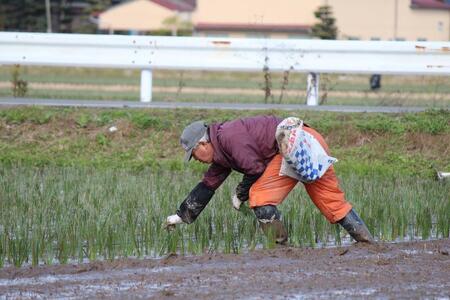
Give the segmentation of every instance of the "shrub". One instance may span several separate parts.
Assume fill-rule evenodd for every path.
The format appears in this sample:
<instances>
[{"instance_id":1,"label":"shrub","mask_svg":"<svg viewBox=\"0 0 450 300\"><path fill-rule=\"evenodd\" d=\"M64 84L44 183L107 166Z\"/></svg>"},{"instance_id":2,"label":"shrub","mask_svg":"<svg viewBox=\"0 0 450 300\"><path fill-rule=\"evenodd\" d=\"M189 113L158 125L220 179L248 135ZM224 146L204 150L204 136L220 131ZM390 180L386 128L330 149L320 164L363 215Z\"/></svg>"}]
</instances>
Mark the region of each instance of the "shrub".
<instances>
[{"instance_id":1,"label":"shrub","mask_svg":"<svg viewBox=\"0 0 450 300\"><path fill-rule=\"evenodd\" d=\"M137 113L132 116L131 120L134 125L141 129L154 128L160 128L162 127L161 120L157 118L153 117L146 113Z\"/></svg>"},{"instance_id":2,"label":"shrub","mask_svg":"<svg viewBox=\"0 0 450 300\"><path fill-rule=\"evenodd\" d=\"M109 140L107 138L103 133L100 133L96 135L96 140L99 145L104 146L105 146L109 144Z\"/></svg>"},{"instance_id":3,"label":"shrub","mask_svg":"<svg viewBox=\"0 0 450 300\"><path fill-rule=\"evenodd\" d=\"M5 119L7 123L12 124L21 124L26 122L30 122L32 123L41 125L50 122L53 116L53 112L43 108L31 107L22 107L22 108L10 110L2 110L0 113L0 117Z\"/></svg>"},{"instance_id":4,"label":"shrub","mask_svg":"<svg viewBox=\"0 0 450 300\"><path fill-rule=\"evenodd\" d=\"M445 132L445 131L450 129L450 112L445 110L431 110L421 114L415 114L405 115L404 119L409 125L411 131L418 132L422 132L429 133L434 135Z\"/></svg>"},{"instance_id":5,"label":"shrub","mask_svg":"<svg viewBox=\"0 0 450 300\"><path fill-rule=\"evenodd\" d=\"M12 71L11 78L12 88L12 92L14 97L24 97L26 94L28 90L28 83L22 79L20 77L20 65L15 65Z\"/></svg>"},{"instance_id":6,"label":"shrub","mask_svg":"<svg viewBox=\"0 0 450 300\"><path fill-rule=\"evenodd\" d=\"M391 133L400 134L405 132L405 127L401 120L395 119L382 115L378 115L376 118L370 119L363 123L355 125L362 131L365 132L373 132L381 134L384 133Z\"/></svg>"},{"instance_id":7,"label":"shrub","mask_svg":"<svg viewBox=\"0 0 450 300\"><path fill-rule=\"evenodd\" d=\"M83 128L87 127L88 123L92 120L91 119L90 115L86 114L82 114L78 116L78 117L75 121L78 126L82 128Z\"/></svg>"}]
</instances>

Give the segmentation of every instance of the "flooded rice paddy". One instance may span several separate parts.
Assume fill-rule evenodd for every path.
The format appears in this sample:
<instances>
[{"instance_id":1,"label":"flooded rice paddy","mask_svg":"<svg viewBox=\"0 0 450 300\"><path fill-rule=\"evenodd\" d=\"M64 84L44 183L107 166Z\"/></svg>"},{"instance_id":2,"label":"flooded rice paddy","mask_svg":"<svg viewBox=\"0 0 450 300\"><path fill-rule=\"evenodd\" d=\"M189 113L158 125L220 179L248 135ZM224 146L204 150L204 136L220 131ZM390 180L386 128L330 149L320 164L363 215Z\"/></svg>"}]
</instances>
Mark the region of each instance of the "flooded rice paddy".
<instances>
[{"instance_id":1,"label":"flooded rice paddy","mask_svg":"<svg viewBox=\"0 0 450 300\"><path fill-rule=\"evenodd\" d=\"M299 248L281 247L269 250L257 250L244 254L206 254L198 256L187 256L169 255L160 259L125 259L90 263L16 268L8 267L0 270L0 299L54 299L65 298L76 299L97 298L156 299L310 299L331 298L335 299L386 298L421 298L448 299L450 295L450 239L443 240L395 243L382 243L378 245L354 245L342 247L315 249L306 247Z\"/></svg>"}]
</instances>

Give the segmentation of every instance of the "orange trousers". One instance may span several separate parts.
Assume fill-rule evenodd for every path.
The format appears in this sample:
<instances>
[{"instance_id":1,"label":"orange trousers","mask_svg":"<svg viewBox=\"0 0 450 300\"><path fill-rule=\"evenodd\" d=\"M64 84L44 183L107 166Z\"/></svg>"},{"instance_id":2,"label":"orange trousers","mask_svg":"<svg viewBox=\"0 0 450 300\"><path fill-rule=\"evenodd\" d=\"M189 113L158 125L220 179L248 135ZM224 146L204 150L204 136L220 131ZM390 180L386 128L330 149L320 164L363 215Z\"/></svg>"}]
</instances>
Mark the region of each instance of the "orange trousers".
<instances>
[{"instance_id":1,"label":"orange trousers","mask_svg":"<svg viewBox=\"0 0 450 300\"><path fill-rule=\"evenodd\" d=\"M304 183L305 189L313 202L330 223L335 223L344 218L353 207L346 201L344 193L339 187L339 183L334 171L333 165L330 167L321 178L311 183ZM279 173L281 166L282 158L281 154L277 154L271 161L262 175L252 186L249 193L249 204L250 208L267 205L278 205L283 201L298 182L297 180L287 176L280 176ZM327 153L329 153L329 149L323 138L318 132L311 128L307 127L303 127L303 129L314 136L320 143Z\"/></svg>"}]
</instances>

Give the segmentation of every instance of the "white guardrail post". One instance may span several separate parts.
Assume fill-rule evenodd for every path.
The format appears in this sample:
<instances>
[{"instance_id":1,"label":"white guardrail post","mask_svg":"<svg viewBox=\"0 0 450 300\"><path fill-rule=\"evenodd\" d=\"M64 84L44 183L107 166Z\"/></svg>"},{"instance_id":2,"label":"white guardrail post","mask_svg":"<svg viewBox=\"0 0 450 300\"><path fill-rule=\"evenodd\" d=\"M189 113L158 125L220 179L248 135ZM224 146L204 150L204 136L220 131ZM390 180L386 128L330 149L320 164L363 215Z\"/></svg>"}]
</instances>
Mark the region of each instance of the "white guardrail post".
<instances>
[{"instance_id":1,"label":"white guardrail post","mask_svg":"<svg viewBox=\"0 0 450 300\"><path fill-rule=\"evenodd\" d=\"M307 85L306 104L309 106L315 106L319 105L319 97L320 99L319 90L319 81L320 77L319 74L313 73L309 73L307 77Z\"/></svg>"},{"instance_id":2,"label":"white guardrail post","mask_svg":"<svg viewBox=\"0 0 450 300\"><path fill-rule=\"evenodd\" d=\"M151 102L152 100L152 71L150 70L142 70L141 73L141 80L140 97L140 101L143 102Z\"/></svg>"},{"instance_id":3,"label":"white guardrail post","mask_svg":"<svg viewBox=\"0 0 450 300\"><path fill-rule=\"evenodd\" d=\"M308 74L307 105L319 105L319 74L333 73L350 74L438 75L445 76L450 75L450 41L432 42L406 41L355 41L329 40L273 39L182 37L140 36L39 33L8 32L0 32L0 65L34 65L72 67L141 69L141 80L140 101L149 103L152 99L152 71L157 70L182 70L262 72L266 70L271 73L289 71Z\"/></svg>"}]
</instances>

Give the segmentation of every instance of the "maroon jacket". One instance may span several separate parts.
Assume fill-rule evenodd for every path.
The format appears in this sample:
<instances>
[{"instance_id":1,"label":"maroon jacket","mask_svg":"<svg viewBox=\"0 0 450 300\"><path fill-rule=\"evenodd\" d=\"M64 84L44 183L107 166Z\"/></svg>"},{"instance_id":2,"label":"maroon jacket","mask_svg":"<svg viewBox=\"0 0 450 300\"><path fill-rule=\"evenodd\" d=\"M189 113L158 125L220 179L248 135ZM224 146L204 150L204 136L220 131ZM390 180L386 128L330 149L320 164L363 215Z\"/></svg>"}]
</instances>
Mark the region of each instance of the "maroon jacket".
<instances>
[{"instance_id":1,"label":"maroon jacket","mask_svg":"<svg viewBox=\"0 0 450 300\"><path fill-rule=\"evenodd\" d=\"M258 116L239 119L221 123L216 123L209 125L209 137L214 149L213 163L204 175L202 182L210 189L215 190L219 187L228 176L232 170L248 175L259 175L263 173L267 165L271 160L279 151L275 137L276 127L283 120L273 116Z\"/></svg>"}]
</instances>

